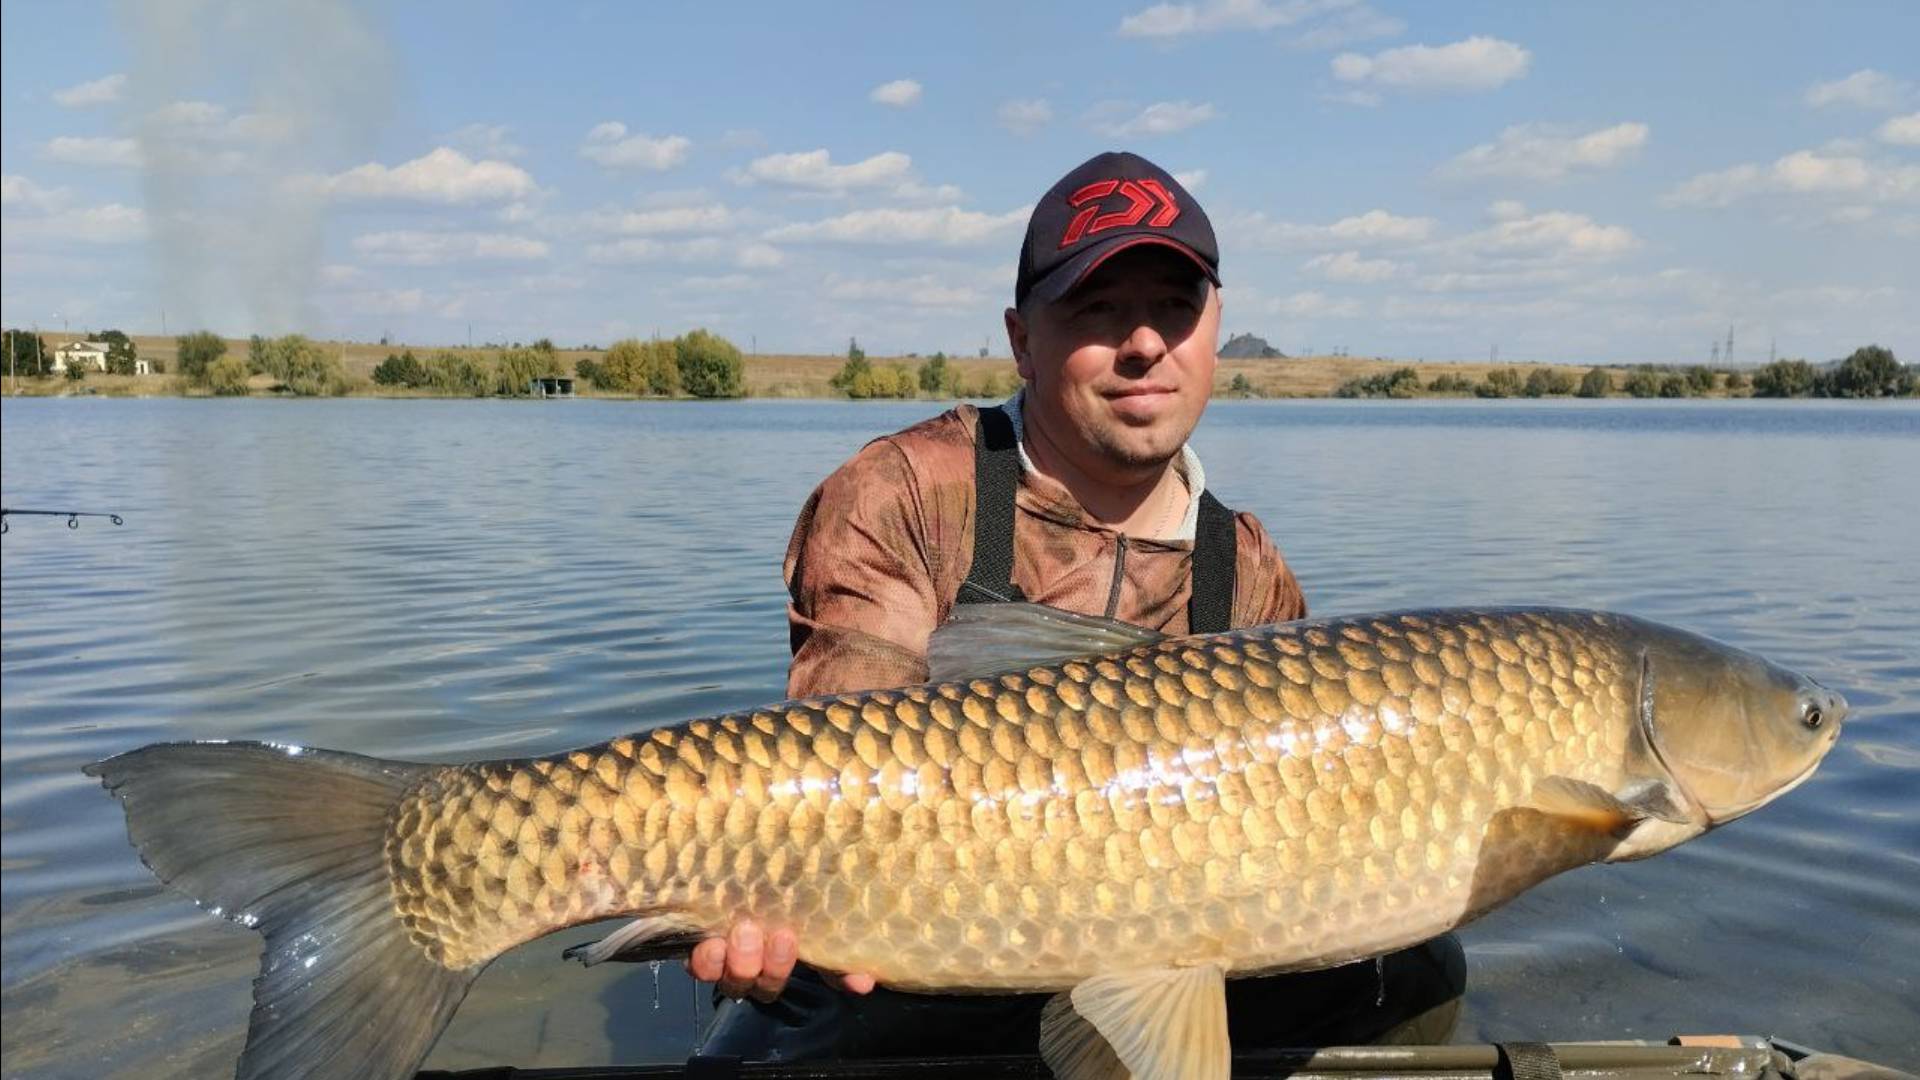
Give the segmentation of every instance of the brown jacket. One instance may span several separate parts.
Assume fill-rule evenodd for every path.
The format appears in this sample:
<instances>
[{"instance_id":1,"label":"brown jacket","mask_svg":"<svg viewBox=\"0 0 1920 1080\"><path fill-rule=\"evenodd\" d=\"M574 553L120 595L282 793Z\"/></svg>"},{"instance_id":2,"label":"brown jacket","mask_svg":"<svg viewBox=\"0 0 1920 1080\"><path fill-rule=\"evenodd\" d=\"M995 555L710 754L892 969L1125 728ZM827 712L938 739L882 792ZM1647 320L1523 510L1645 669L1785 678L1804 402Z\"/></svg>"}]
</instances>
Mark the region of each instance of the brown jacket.
<instances>
[{"instance_id":1,"label":"brown jacket","mask_svg":"<svg viewBox=\"0 0 1920 1080\"><path fill-rule=\"evenodd\" d=\"M792 650L788 692L795 697L906 685L926 680L926 646L932 630L946 619L973 561L975 407L963 405L905 430L873 441L823 481L802 508L785 559ZM1087 520L1085 512L1062 485L1025 471L1016 495L1014 582L1029 600L1179 635L1187 631L1193 543L1127 537L1122 558L1118 532ZM1245 512L1237 514L1237 557L1232 626L1250 626L1305 617L1306 607L1299 585L1258 520Z\"/></svg>"}]
</instances>

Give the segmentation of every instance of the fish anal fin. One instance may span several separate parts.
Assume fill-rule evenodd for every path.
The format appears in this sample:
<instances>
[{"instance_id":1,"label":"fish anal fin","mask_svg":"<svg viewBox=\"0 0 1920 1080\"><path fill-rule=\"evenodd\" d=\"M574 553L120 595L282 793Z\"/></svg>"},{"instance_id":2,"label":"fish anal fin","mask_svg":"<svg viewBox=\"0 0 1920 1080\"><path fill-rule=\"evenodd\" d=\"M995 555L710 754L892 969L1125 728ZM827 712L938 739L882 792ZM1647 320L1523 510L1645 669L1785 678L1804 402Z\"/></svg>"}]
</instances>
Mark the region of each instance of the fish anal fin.
<instances>
[{"instance_id":1,"label":"fish anal fin","mask_svg":"<svg viewBox=\"0 0 1920 1080\"><path fill-rule=\"evenodd\" d=\"M1231 1056L1226 1015L1223 967L1210 963L1190 967L1137 970L1098 975L1077 985L1069 994L1074 1009L1104 1038L1114 1056L1138 1080L1227 1080L1230 1074Z\"/></svg>"},{"instance_id":2,"label":"fish anal fin","mask_svg":"<svg viewBox=\"0 0 1920 1080\"><path fill-rule=\"evenodd\" d=\"M1052 997L1043 1009L1040 1028L1040 1056L1058 1080L1129 1080L1130 1074L1105 1039L1073 1006L1069 994L1063 993Z\"/></svg>"},{"instance_id":3,"label":"fish anal fin","mask_svg":"<svg viewBox=\"0 0 1920 1080\"><path fill-rule=\"evenodd\" d=\"M633 962L648 961L684 954L708 934L689 917L678 914L662 914L637 917L600 940L573 946L563 951L563 958L578 960L585 966L611 961Z\"/></svg>"}]
</instances>

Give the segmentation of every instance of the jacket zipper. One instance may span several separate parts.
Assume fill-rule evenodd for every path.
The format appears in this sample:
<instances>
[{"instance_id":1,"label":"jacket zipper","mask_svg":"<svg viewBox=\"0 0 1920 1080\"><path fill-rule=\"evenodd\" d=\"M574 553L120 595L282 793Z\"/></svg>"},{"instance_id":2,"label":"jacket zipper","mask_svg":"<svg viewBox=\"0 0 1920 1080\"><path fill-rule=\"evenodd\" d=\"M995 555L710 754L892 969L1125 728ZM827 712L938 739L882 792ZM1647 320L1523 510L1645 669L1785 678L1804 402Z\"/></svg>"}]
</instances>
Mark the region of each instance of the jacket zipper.
<instances>
[{"instance_id":1,"label":"jacket zipper","mask_svg":"<svg viewBox=\"0 0 1920 1080\"><path fill-rule=\"evenodd\" d=\"M1106 604L1105 617L1109 619L1115 619L1123 581L1123 571L1126 553L1128 548L1128 537L1124 534L1119 534L1116 541L1113 572Z\"/></svg>"}]
</instances>

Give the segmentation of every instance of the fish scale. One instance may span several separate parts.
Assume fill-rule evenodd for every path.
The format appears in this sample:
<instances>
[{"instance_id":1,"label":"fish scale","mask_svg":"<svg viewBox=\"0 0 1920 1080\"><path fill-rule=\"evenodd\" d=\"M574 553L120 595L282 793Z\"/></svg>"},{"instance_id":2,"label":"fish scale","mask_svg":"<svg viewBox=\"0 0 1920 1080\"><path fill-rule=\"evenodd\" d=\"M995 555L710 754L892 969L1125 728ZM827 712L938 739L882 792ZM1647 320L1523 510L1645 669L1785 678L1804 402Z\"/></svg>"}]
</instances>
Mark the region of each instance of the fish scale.
<instances>
[{"instance_id":1,"label":"fish scale","mask_svg":"<svg viewBox=\"0 0 1920 1080\"><path fill-rule=\"evenodd\" d=\"M558 927L621 913L666 916L715 933L744 916L796 930L804 959L826 968L868 971L894 987L990 990L1063 989L1099 972L1219 957L1230 973L1322 967L1425 939L1556 871L1597 858L1605 841L1509 820L1488 828L1544 775L1616 787L1639 675L1621 618L1604 614L1470 611L1300 623L1143 646L1125 654L929 686L811 699L686 723L547 758L435 768L395 807L385 844L394 902L414 942L445 967L467 968ZM1482 868L1484 848L1498 848L1505 865Z\"/></svg>"}]
</instances>

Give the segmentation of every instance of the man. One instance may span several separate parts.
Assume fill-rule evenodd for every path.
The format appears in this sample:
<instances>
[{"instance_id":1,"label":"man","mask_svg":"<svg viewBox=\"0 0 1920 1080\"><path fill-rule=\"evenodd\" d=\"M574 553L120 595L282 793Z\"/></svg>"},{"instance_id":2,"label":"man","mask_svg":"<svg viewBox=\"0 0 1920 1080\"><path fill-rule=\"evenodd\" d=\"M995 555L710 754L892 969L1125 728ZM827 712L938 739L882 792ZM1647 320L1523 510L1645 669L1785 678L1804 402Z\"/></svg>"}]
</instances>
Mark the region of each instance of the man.
<instances>
[{"instance_id":1,"label":"man","mask_svg":"<svg viewBox=\"0 0 1920 1080\"><path fill-rule=\"evenodd\" d=\"M785 560L793 647L788 691L793 698L925 682L928 638L959 604L1027 600L1181 635L1302 618L1307 608L1295 578L1256 518L1227 510L1205 489L1205 474L1186 442L1208 403L1217 360L1220 307L1217 245L1205 212L1169 174L1137 155L1107 152L1069 172L1035 206L1022 248L1013 306L1003 316L1024 389L999 409L957 409L868 445L822 483L801 511ZM788 984L798 946L790 932L744 923L696 948L688 969L729 996L753 1000L721 1012L703 1050L751 1057L892 1056L1033 1051L1043 995L946 997L875 992L869 975L807 976ZM1235 983L1228 998L1236 1045L1267 1043L1275 1031L1242 1032L1242 1014L1261 1019L1345 989L1369 1008L1326 1011L1287 1028L1277 1044L1366 1040L1386 1026L1384 967ZM1458 968L1455 953L1398 963L1396 979Z\"/></svg>"}]
</instances>

